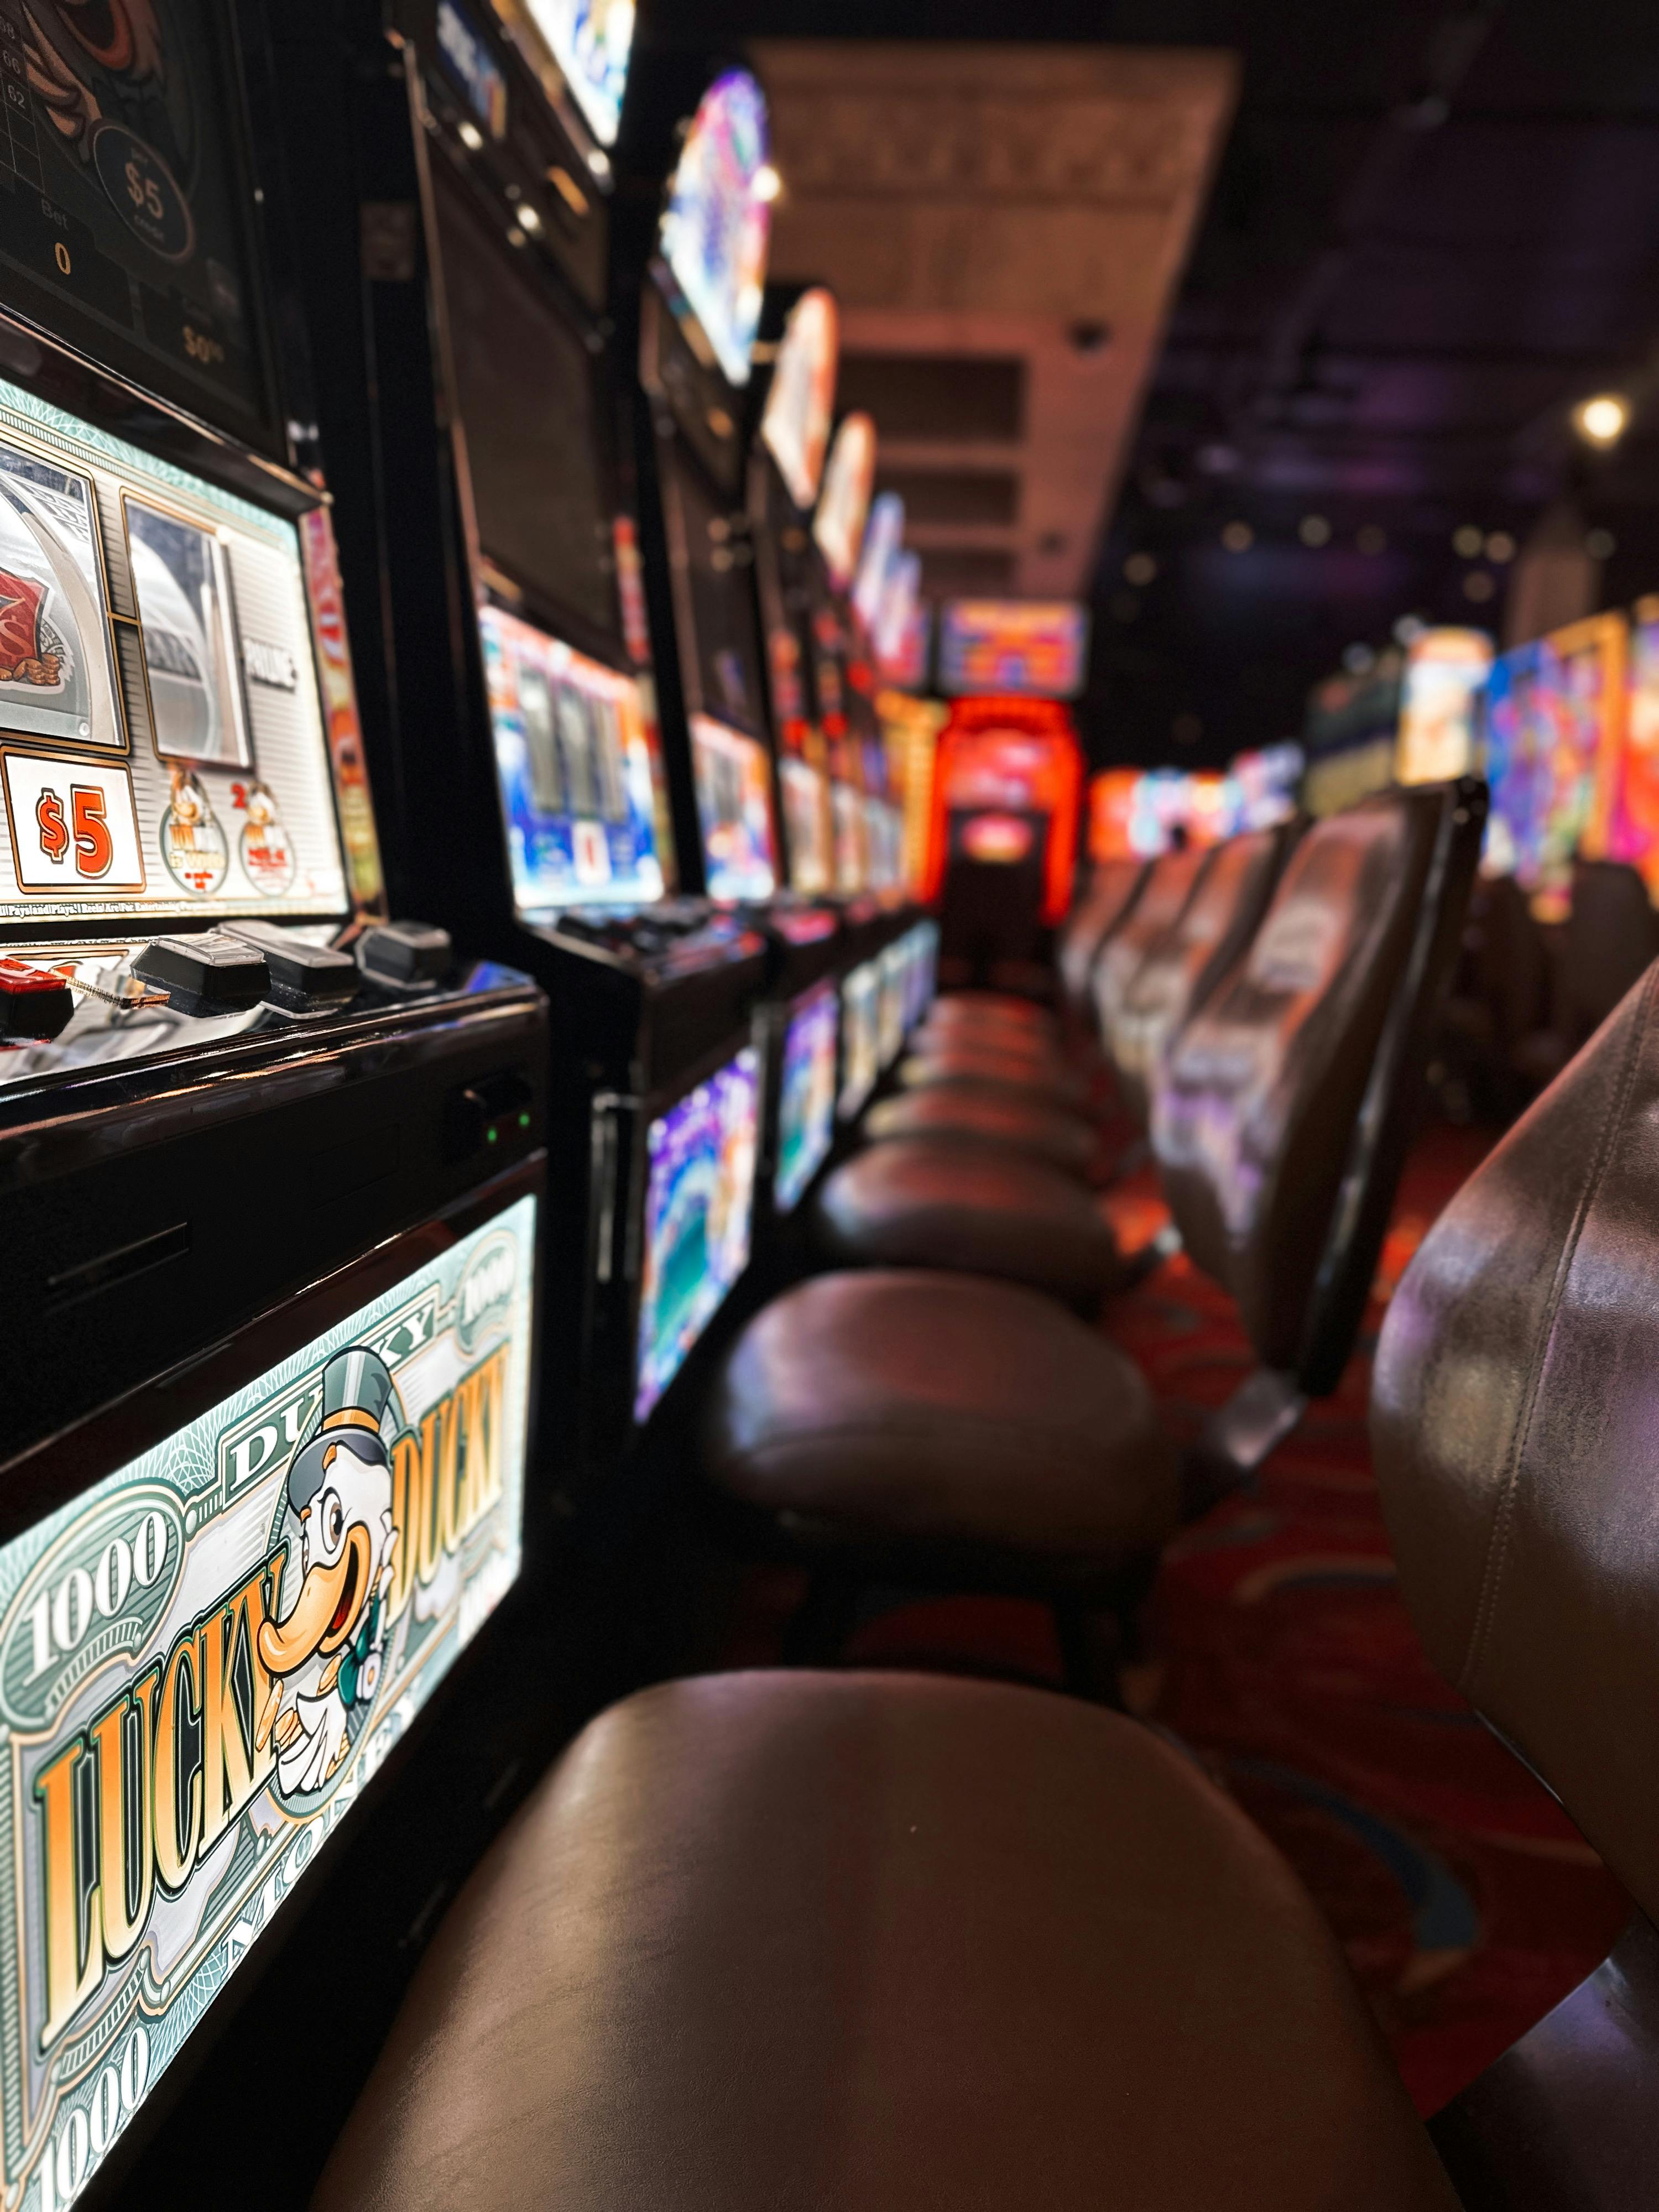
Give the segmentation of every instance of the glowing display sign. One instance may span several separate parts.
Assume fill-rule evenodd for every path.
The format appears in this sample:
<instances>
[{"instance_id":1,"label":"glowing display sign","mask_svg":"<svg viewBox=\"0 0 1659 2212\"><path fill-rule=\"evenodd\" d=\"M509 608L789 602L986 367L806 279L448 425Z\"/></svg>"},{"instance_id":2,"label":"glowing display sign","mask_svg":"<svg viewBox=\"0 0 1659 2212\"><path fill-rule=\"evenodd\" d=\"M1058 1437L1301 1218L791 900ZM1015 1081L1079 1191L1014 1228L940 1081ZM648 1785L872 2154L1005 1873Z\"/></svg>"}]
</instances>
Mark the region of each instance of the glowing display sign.
<instances>
[{"instance_id":1,"label":"glowing display sign","mask_svg":"<svg viewBox=\"0 0 1659 2212\"><path fill-rule=\"evenodd\" d=\"M860 412L847 416L838 429L829 459L823 490L813 526L813 534L837 590L849 587L858 566L873 487L876 456L876 429L871 416Z\"/></svg>"},{"instance_id":2,"label":"glowing display sign","mask_svg":"<svg viewBox=\"0 0 1659 2212\"><path fill-rule=\"evenodd\" d=\"M767 192L768 122L764 96L753 76L735 70L720 76L705 94L681 150L659 233L660 251L675 283L729 382L737 386L746 385L761 312L769 240L771 206Z\"/></svg>"},{"instance_id":3,"label":"glowing display sign","mask_svg":"<svg viewBox=\"0 0 1659 2212\"><path fill-rule=\"evenodd\" d=\"M745 1268L749 1259L759 1123L759 1076L757 1054L747 1048L651 1123L647 1136L648 1176L645 1212L645 1265L638 1324L635 1419L644 1421Z\"/></svg>"},{"instance_id":4,"label":"glowing display sign","mask_svg":"<svg viewBox=\"0 0 1659 2212\"><path fill-rule=\"evenodd\" d=\"M762 422L761 434L797 507L809 513L817 497L825 460L833 405L838 355L838 310L832 293L817 286L805 293L790 313L781 344Z\"/></svg>"},{"instance_id":5,"label":"glowing display sign","mask_svg":"<svg viewBox=\"0 0 1659 2212\"><path fill-rule=\"evenodd\" d=\"M1089 630L1088 611L1076 603L964 599L947 603L942 612L939 650L939 687L948 696L1007 695L1060 700L1074 697L1082 688Z\"/></svg>"},{"instance_id":6,"label":"glowing display sign","mask_svg":"<svg viewBox=\"0 0 1659 2212\"><path fill-rule=\"evenodd\" d=\"M636 678L609 669L498 608L485 605L479 616L499 779L506 818L515 901L521 912L586 904L649 902L662 896L665 884L656 837L658 765Z\"/></svg>"},{"instance_id":7,"label":"glowing display sign","mask_svg":"<svg viewBox=\"0 0 1659 2212\"><path fill-rule=\"evenodd\" d=\"M619 125L635 29L635 0L527 0L530 15L545 40L586 122L604 146L614 144Z\"/></svg>"},{"instance_id":8,"label":"glowing display sign","mask_svg":"<svg viewBox=\"0 0 1659 2212\"><path fill-rule=\"evenodd\" d=\"M40 926L140 912L144 919L343 915L349 904L312 621L324 635L327 610L307 602L308 572L297 527L0 382L0 788L8 833L0 836L0 919Z\"/></svg>"},{"instance_id":9,"label":"glowing display sign","mask_svg":"<svg viewBox=\"0 0 1659 2212\"><path fill-rule=\"evenodd\" d=\"M1413 641L1406 659L1395 760L1395 777L1402 785L1446 781L1473 772L1477 762L1480 700L1494 659L1492 640L1482 632L1455 628L1428 629Z\"/></svg>"},{"instance_id":10,"label":"glowing display sign","mask_svg":"<svg viewBox=\"0 0 1659 2212\"><path fill-rule=\"evenodd\" d=\"M774 1184L775 1204L781 1213L793 1210L829 1153L834 1137L840 1001L835 982L825 981L795 1003L786 1028L781 1066L777 1159Z\"/></svg>"},{"instance_id":11,"label":"glowing display sign","mask_svg":"<svg viewBox=\"0 0 1659 2212\"><path fill-rule=\"evenodd\" d=\"M0 1877L9 1982L0 2042L0 2133L6 2203L58 2212L76 2197L429 1697L520 1573L537 1202L526 1196L275 1368L0 1548L0 1818L9 1834Z\"/></svg>"}]
</instances>

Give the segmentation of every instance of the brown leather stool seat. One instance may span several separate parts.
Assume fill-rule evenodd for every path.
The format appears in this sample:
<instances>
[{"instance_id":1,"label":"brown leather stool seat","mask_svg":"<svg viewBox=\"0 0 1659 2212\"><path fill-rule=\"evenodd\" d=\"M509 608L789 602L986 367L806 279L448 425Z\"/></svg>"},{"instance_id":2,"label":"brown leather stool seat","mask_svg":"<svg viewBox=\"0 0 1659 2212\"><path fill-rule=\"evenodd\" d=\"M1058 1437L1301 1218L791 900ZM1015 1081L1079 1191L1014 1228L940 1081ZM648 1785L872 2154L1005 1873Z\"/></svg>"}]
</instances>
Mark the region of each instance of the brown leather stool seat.
<instances>
[{"instance_id":1,"label":"brown leather stool seat","mask_svg":"<svg viewBox=\"0 0 1659 2212\"><path fill-rule=\"evenodd\" d=\"M812 1205L816 1241L834 1259L863 1265L946 1268L1029 1285L1070 1304L1091 1307L1124 1281L1125 1266L1109 1222L1092 1194L1075 1177L1041 1161L994 1146L904 1136L873 1144L845 1162L823 1184Z\"/></svg>"},{"instance_id":2,"label":"brown leather stool seat","mask_svg":"<svg viewBox=\"0 0 1659 2212\"><path fill-rule=\"evenodd\" d=\"M948 1021L989 1019L1006 1022L1046 1034L1052 1034L1057 1026L1052 1011L1024 996L976 989L969 989L939 995L930 1010L930 1018Z\"/></svg>"},{"instance_id":3,"label":"brown leather stool seat","mask_svg":"<svg viewBox=\"0 0 1659 2212\"><path fill-rule=\"evenodd\" d=\"M568 1750L486 1858L437 1933L313 2200L313 2212L1456 2212L1455 2200L1328 1927L1275 1849L1179 1750L1131 1722L1065 1698L994 1685L896 1676L754 1672L659 1685L604 1713Z\"/></svg>"},{"instance_id":4,"label":"brown leather stool seat","mask_svg":"<svg viewBox=\"0 0 1659 2212\"><path fill-rule=\"evenodd\" d=\"M1086 1079L1053 1054L1012 1050L971 1044L931 1047L909 1055L900 1063L899 1081L906 1090L960 1083L995 1086L1065 1109L1079 1109L1086 1105L1089 1088Z\"/></svg>"},{"instance_id":5,"label":"brown leather stool seat","mask_svg":"<svg viewBox=\"0 0 1659 2212\"><path fill-rule=\"evenodd\" d=\"M1138 1367L1085 1324L1028 1290L946 1273L879 1272L826 1274L799 1285L765 1309L726 1355L712 1384L702 1423L704 1471L722 1492L779 1519L811 1551L902 1565L908 1547L974 1558L990 1581L1036 1588L1079 1588L1106 1581L1154 1554L1176 1526L1176 1459Z\"/></svg>"},{"instance_id":6,"label":"brown leather stool seat","mask_svg":"<svg viewBox=\"0 0 1659 2212\"><path fill-rule=\"evenodd\" d=\"M1067 1113L1027 1101L1003 1088L964 1085L936 1085L878 1102L866 1118L864 1134L877 1140L906 1137L938 1138L994 1145L1030 1156L1072 1175L1083 1176L1094 1156L1097 1139L1091 1127Z\"/></svg>"}]
</instances>

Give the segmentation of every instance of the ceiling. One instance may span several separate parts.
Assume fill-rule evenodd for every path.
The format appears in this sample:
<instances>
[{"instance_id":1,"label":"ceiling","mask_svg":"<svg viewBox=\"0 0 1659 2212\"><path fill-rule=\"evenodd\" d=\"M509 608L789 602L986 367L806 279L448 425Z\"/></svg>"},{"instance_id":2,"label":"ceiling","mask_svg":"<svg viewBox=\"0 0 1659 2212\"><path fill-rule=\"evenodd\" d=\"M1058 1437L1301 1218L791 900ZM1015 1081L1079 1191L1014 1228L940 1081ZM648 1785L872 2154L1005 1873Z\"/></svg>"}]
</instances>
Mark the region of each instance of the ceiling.
<instances>
[{"instance_id":1,"label":"ceiling","mask_svg":"<svg viewBox=\"0 0 1659 2212\"><path fill-rule=\"evenodd\" d=\"M970 590L1071 599L1090 591L1100 543L1232 103L1236 72L1230 57L1198 50L1125 52L1093 46L764 40L751 46L770 103L775 159L786 185L775 216L771 269L779 280L828 281L842 304L841 405L868 407L879 426L880 482L906 497L908 541L921 551L929 595Z\"/></svg>"},{"instance_id":2,"label":"ceiling","mask_svg":"<svg viewBox=\"0 0 1659 2212\"><path fill-rule=\"evenodd\" d=\"M676 40L1018 39L1237 56L1238 104L1126 448L1120 493L1085 568L1097 634L1084 720L1096 758L1204 762L1296 731L1308 689L1351 648L1382 645L1404 613L1503 629L1536 533L1587 603L1618 604L1659 586L1659 21L1636 0L1028 0L1017 17L981 0L675 0ZM1571 405L1608 386L1638 401L1633 429L1610 454L1591 453L1571 432ZM1109 88L1114 56L1100 53L1095 81Z\"/></svg>"}]
</instances>

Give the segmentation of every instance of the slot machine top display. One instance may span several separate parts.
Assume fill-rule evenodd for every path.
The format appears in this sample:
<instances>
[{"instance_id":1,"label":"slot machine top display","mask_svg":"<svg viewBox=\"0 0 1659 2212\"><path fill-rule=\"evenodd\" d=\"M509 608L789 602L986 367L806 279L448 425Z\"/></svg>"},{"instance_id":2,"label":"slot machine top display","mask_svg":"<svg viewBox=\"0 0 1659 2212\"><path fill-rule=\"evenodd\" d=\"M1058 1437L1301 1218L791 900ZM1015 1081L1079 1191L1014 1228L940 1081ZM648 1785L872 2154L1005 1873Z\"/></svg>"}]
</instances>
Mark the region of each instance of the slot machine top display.
<instances>
[{"instance_id":1,"label":"slot machine top display","mask_svg":"<svg viewBox=\"0 0 1659 2212\"><path fill-rule=\"evenodd\" d=\"M0 323L0 1086L95 1060L125 1059L206 1036L202 1019L241 1027L277 1003L295 1015L337 1007L358 990L363 971L330 940L377 907L381 886L326 499L295 466L294 427L283 419L260 276L270 247L239 130L240 92L227 23L207 11L0 3L0 264L6 311Z\"/></svg>"},{"instance_id":2,"label":"slot machine top display","mask_svg":"<svg viewBox=\"0 0 1659 2212\"><path fill-rule=\"evenodd\" d=\"M653 281L678 337L671 340L659 314L648 316L641 368L647 386L664 400L708 481L678 453L664 459L663 487L676 635L706 891L720 903L771 899L781 883L763 702L763 648L748 592L751 550L731 499L741 465L738 395L748 384L763 304L775 177L769 166L767 106L759 83L744 70L720 75L705 91L680 149L658 229Z\"/></svg>"}]
</instances>

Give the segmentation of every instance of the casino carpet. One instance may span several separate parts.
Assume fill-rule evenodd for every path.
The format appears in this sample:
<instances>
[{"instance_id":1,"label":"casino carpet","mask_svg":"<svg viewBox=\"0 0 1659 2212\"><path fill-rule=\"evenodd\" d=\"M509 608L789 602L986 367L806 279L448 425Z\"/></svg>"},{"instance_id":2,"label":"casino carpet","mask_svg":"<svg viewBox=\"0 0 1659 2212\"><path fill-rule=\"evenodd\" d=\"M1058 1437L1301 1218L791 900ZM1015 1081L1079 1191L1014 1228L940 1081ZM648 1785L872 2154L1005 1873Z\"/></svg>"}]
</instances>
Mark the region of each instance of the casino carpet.
<instances>
[{"instance_id":1,"label":"casino carpet","mask_svg":"<svg viewBox=\"0 0 1659 2212\"><path fill-rule=\"evenodd\" d=\"M1443 1682L1423 1656L1401 1604L1370 1468L1365 1424L1370 1352L1385 1301L1434 1216L1479 1159L1487 1140L1472 1132L1435 1127L1419 1142L1406 1174L1361 1346L1338 1395L1316 1405L1265 1468L1255 1492L1215 1511L1171 1548L1149 1610L1147 1653L1129 1684L1133 1706L1190 1746L1294 1863L1337 1930L1421 2112L1435 2112L1600 1962L1626 1915L1622 1893L1555 1803ZM1109 1314L1107 1331L1149 1374L1170 1431L1183 1440L1248 1370L1249 1352L1225 1297L1179 1256ZM857 1663L940 1665L1056 1682L1060 1667L1048 1615L1036 1606L980 1599L903 1602L864 1622L848 1650ZM798 1585L787 1576L757 1579L732 1660L747 1664L775 1655L775 1631ZM1125 1248L1137 1247L1164 1218L1152 1178L1141 1175L1112 1194L1109 1202Z\"/></svg>"}]
</instances>

